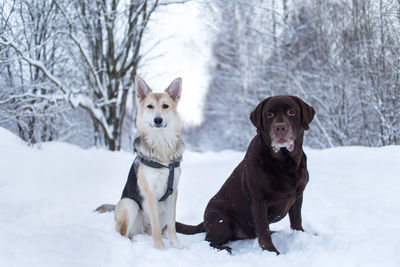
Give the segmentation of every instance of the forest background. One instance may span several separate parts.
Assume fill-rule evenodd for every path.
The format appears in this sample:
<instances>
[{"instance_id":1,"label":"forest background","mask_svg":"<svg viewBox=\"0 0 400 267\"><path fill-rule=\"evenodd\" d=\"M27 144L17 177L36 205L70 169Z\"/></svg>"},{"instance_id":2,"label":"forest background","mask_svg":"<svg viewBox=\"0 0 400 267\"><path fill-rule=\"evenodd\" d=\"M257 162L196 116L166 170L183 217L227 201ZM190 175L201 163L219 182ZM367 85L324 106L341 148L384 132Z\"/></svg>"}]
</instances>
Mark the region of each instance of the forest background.
<instances>
[{"instance_id":1,"label":"forest background","mask_svg":"<svg viewBox=\"0 0 400 267\"><path fill-rule=\"evenodd\" d=\"M184 82L182 103L191 99L197 105L187 106L182 110L184 121L184 140L189 148L197 150L221 150L226 149L245 150L255 131L248 118L249 114L259 101L269 96L287 94L298 95L314 107L317 113L305 140L306 145L315 148L356 145L371 146L400 145L400 0L217 0L180 1L168 0L73 0L2 0L0 6L0 126L9 129L30 144L57 140L76 144L82 147L103 147L112 151L121 150L132 151L132 142L137 133L135 128L134 77L139 74L150 84L160 76L168 76L162 90L176 77L166 72L184 60L187 64L174 74L182 77ZM189 42L181 46L192 47L189 54L179 47L179 38L171 34L166 37L159 25L172 20L178 25L185 25L189 18L184 15L188 8L195 9L196 18L201 30L191 30L194 40L201 35L204 42ZM158 58L167 57L170 52L169 59L160 64ZM195 77L190 74L200 69L201 74ZM170 10L183 10L178 14Z\"/></svg>"}]
</instances>

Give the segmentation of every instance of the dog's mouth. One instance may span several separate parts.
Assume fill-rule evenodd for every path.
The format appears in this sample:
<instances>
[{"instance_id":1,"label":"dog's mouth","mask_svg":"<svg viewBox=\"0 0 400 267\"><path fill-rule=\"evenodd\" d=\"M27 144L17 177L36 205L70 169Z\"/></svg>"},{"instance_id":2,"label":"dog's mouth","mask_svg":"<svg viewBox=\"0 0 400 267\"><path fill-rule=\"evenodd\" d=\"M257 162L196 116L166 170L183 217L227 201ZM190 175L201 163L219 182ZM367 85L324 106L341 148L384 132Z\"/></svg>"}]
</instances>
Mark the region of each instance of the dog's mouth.
<instances>
[{"instance_id":1,"label":"dog's mouth","mask_svg":"<svg viewBox=\"0 0 400 267\"><path fill-rule=\"evenodd\" d=\"M294 140L283 137L276 137L272 139L271 146L274 152L277 153L278 153L281 148L285 148L286 149L290 152L293 152L295 148L294 141Z\"/></svg>"},{"instance_id":2,"label":"dog's mouth","mask_svg":"<svg viewBox=\"0 0 400 267\"><path fill-rule=\"evenodd\" d=\"M153 128L163 128L167 127L167 123L160 124L150 123L150 126Z\"/></svg>"}]
</instances>

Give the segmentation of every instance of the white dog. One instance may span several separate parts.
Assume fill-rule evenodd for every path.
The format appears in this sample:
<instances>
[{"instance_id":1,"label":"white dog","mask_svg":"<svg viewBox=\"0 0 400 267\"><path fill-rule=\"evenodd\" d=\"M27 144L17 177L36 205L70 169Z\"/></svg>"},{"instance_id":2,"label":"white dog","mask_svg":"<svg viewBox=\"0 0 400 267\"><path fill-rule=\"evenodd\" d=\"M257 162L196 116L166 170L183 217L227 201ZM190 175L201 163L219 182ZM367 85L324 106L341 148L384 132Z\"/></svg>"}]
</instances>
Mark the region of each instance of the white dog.
<instances>
[{"instance_id":1,"label":"white dog","mask_svg":"<svg viewBox=\"0 0 400 267\"><path fill-rule=\"evenodd\" d=\"M180 78L175 79L163 93L153 93L143 79L136 77L135 82L137 113L136 123L141 135L135 139L134 145L137 156L131 168L121 199L116 206L112 205L102 205L96 211L103 212L115 210L116 229L121 235L131 238L136 234L143 233L151 233L155 247L160 249L164 248L162 237L162 231L167 230L170 242L175 247L179 247L179 242L176 235L175 225L176 205L180 172L180 163L184 149L181 137L181 120L177 112L177 105L181 96L182 82Z\"/></svg>"}]
</instances>

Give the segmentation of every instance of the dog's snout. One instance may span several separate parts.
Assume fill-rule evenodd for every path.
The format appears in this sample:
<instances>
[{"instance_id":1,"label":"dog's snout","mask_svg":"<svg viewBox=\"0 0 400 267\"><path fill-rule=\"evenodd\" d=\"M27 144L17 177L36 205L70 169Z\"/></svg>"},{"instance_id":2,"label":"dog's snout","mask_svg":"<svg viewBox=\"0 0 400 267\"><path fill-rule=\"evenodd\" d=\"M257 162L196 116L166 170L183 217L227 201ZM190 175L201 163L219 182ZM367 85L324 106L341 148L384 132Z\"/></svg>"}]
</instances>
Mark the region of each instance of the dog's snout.
<instances>
[{"instance_id":1,"label":"dog's snout","mask_svg":"<svg viewBox=\"0 0 400 267\"><path fill-rule=\"evenodd\" d=\"M155 125L157 125L157 126L162 124L163 120L161 117L155 117L154 120Z\"/></svg>"},{"instance_id":2,"label":"dog's snout","mask_svg":"<svg viewBox=\"0 0 400 267\"><path fill-rule=\"evenodd\" d=\"M285 135L288 131L288 127L287 123L283 122L278 122L280 123L276 123L274 127L275 134L280 135Z\"/></svg>"}]
</instances>

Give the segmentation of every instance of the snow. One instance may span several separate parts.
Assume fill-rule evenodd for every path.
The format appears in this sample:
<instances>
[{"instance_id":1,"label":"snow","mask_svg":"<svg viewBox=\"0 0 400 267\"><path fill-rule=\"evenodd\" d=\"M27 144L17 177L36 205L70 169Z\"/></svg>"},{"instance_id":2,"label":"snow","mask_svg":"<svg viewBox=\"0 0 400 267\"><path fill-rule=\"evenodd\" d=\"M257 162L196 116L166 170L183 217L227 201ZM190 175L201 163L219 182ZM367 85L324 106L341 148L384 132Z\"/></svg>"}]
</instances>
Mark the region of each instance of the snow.
<instances>
[{"instance_id":1,"label":"snow","mask_svg":"<svg viewBox=\"0 0 400 267\"><path fill-rule=\"evenodd\" d=\"M165 239L166 250L153 249L151 237L147 235L138 235L132 242L116 233L113 213L97 214L92 211L102 203L117 203L134 156L125 152L113 152L97 149L84 150L72 145L58 142L46 143L33 147L28 147L8 131L0 127L0 266L53 266L233 266L386 266L400 266L400 212L400 178L400 146L391 146L378 148L346 147L318 150L306 149L311 179L304 194L303 223L306 232L292 232L287 218L271 226L277 233L273 235L274 244L282 254L278 256L273 253L261 251L256 240L235 241L230 243L233 248L233 255L212 249L204 239L204 233L191 236L177 234L184 249L173 249ZM177 209L178 220L187 223L200 223L205 206L243 156L242 152L229 151L200 153L185 151L182 168Z\"/></svg>"}]
</instances>

